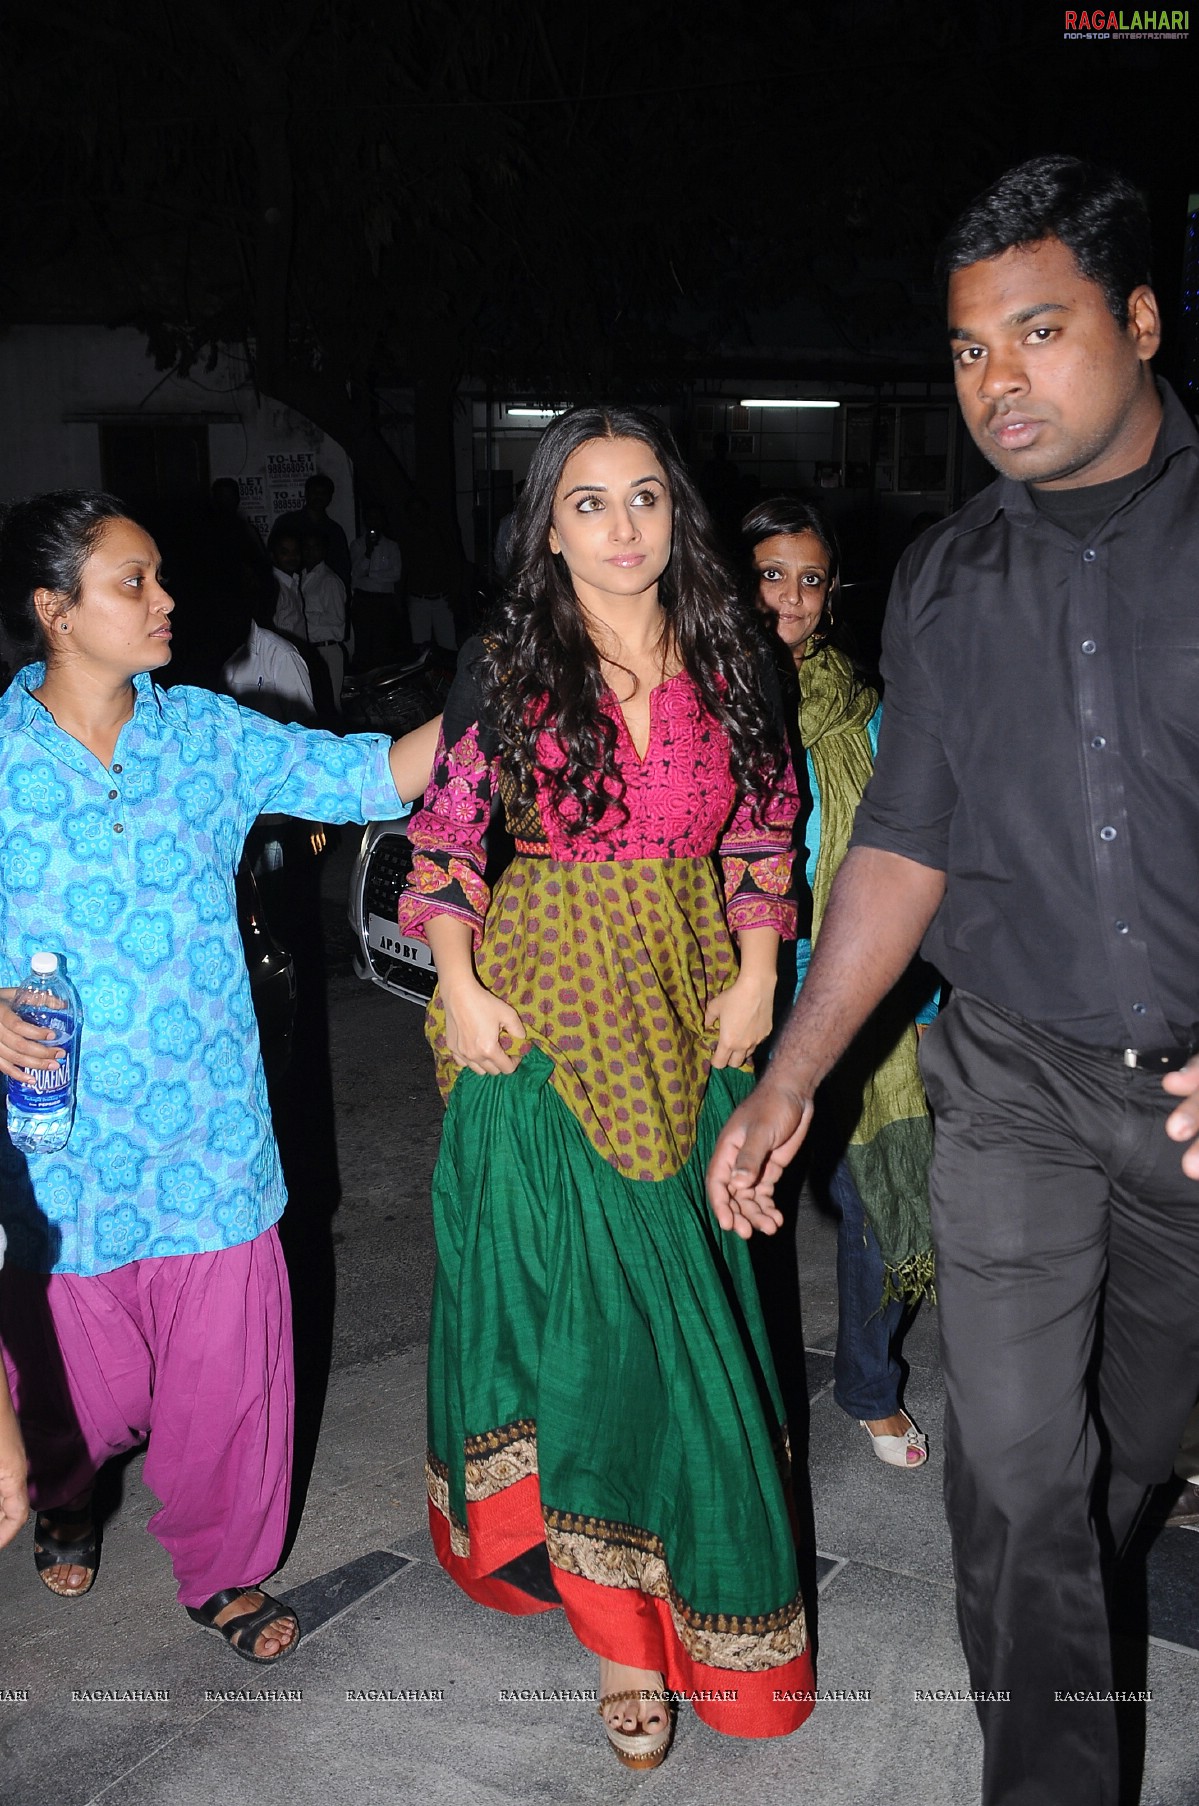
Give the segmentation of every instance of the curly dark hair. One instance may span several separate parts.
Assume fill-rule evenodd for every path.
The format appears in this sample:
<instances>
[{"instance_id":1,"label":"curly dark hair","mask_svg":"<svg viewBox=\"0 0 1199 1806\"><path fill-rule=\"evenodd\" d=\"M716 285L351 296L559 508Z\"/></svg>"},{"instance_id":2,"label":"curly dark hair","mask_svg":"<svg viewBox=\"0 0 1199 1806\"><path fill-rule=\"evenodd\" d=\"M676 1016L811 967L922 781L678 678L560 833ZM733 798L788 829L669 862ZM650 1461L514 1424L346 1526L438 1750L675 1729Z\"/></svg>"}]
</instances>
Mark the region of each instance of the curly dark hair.
<instances>
[{"instance_id":1,"label":"curly dark hair","mask_svg":"<svg viewBox=\"0 0 1199 1806\"><path fill-rule=\"evenodd\" d=\"M500 609L485 638L489 655L481 672L485 691L523 806L533 803L538 776L572 834L594 827L612 803L621 804L624 786L616 762L617 726L600 705L606 686L596 650L563 558L549 550L554 499L566 460L582 445L598 439L632 439L645 443L665 472L673 511L671 553L657 591L666 616L667 645L693 681L706 709L728 734L731 769L738 795L760 808L785 762L781 724L767 698L765 669L751 615L715 545L709 517L668 430L650 413L623 406L572 407L547 425L533 458L513 522L511 567ZM538 757L537 742L549 719L565 761L550 768Z\"/></svg>"}]
</instances>

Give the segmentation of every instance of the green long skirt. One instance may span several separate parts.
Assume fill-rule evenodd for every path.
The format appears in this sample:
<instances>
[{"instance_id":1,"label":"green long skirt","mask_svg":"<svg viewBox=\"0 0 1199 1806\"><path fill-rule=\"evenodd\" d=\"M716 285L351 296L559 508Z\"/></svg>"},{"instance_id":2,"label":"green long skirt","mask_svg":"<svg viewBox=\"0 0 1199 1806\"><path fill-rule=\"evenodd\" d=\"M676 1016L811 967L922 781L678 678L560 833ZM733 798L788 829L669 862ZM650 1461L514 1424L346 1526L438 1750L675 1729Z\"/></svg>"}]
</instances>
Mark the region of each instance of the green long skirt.
<instances>
[{"instance_id":1,"label":"green long skirt","mask_svg":"<svg viewBox=\"0 0 1199 1806\"><path fill-rule=\"evenodd\" d=\"M553 1063L534 1047L510 1077L460 1074L451 1093L433 1191L438 1257L430 1342L428 1479L431 1523L440 1560L472 1597L511 1612L546 1609L495 1571L544 1543L556 1591L580 1640L603 1655L662 1673L718 1729L759 1737L792 1730L810 1711L811 1672L797 1574L781 1406L745 1242L720 1230L706 1203L702 1178L720 1127L751 1086L749 1076L734 1069L711 1072L690 1160L669 1179L628 1180L598 1154L549 1082Z\"/></svg>"}]
</instances>

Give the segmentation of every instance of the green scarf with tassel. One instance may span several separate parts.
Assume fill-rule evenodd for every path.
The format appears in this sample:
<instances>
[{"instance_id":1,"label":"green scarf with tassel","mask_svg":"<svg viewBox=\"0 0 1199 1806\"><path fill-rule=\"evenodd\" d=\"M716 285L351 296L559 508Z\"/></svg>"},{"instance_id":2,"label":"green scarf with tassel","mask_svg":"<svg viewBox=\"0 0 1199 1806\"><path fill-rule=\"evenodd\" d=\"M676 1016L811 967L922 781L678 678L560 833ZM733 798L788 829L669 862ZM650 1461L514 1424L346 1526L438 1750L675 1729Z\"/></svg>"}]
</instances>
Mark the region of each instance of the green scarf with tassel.
<instances>
[{"instance_id":1,"label":"green scarf with tassel","mask_svg":"<svg viewBox=\"0 0 1199 1806\"><path fill-rule=\"evenodd\" d=\"M846 1159L882 1253L886 1271L883 1304L896 1295L913 1302L933 1286L934 1264L929 1220L928 1175L932 1149L932 1127L917 1063L917 1041L908 987L901 981L862 1029L825 1088L847 1140ZM834 877L847 851L857 805L874 766L867 726L879 702L875 691L857 680L846 657L828 645L804 659L799 669L801 741L813 764L821 808L820 840L813 882L813 945L817 938Z\"/></svg>"}]
</instances>

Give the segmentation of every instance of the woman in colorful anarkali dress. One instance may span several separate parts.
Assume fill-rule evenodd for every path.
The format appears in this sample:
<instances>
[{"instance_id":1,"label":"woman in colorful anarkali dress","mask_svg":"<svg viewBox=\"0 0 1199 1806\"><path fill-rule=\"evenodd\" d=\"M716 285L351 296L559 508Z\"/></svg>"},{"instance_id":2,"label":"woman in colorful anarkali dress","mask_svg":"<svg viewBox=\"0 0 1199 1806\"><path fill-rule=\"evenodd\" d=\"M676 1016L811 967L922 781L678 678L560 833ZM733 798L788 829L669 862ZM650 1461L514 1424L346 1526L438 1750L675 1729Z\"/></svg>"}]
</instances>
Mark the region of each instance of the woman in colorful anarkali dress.
<instances>
[{"instance_id":1,"label":"woman in colorful anarkali dress","mask_svg":"<svg viewBox=\"0 0 1199 1806\"><path fill-rule=\"evenodd\" d=\"M428 1484L433 1537L441 1564L475 1600L521 1614L561 1604L578 1639L601 1657L601 1716L619 1758L652 1767L666 1756L677 1695L715 1729L747 1737L788 1733L808 1715L812 1677L797 1573L780 1398L744 1243L719 1230L704 1201L703 1171L721 1125L752 1084L747 1062L770 1026L779 935L794 935L790 836L798 802L769 658L709 539L706 516L666 431L638 410L574 409L549 425L534 456L516 519L507 597L493 631L464 648L423 810L411 822L415 867L399 913L403 933L428 937L440 978L428 1025L448 1110L433 1192L438 1252L430 1355ZM516 850L492 896L484 877L486 831L498 803Z\"/></svg>"}]
</instances>

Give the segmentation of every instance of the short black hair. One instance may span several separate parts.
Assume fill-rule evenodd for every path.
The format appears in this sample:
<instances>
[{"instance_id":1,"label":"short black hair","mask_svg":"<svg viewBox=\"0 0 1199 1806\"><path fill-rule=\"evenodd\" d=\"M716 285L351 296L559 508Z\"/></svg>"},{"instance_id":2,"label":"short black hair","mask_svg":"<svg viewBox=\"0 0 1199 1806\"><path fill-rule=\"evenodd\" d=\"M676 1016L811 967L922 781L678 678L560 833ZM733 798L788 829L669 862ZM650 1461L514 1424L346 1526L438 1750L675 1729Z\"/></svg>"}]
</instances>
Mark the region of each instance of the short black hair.
<instances>
[{"instance_id":1,"label":"short black hair","mask_svg":"<svg viewBox=\"0 0 1199 1806\"><path fill-rule=\"evenodd\" d=\"M134 519L126 503L108 493L80 490L57 490L13 502L0 519L0 626L11 648L22 658L36 658L45 646L45 637L33 598L40 588L62 595L68 609L79 602L84 568L109 521Z\"/></svg>"},{"instance_id":2,"label":"short black hair","mask_svg":"<svg viewBox=\"0 0 1199 1806\"><path fill-rule=\"evenodd\" d=\"M1121 326L1128 322L1128 297L1136 287L1150 283L1150 229L1147 209L1140 193L1125 175L1064 154L1034 158L1010 169L965 208L943 240L934 269L944 292L951 274L967 266L1049 238L1056 238L1071 252L1083 276L1099 285L1110 311Z\"/></svg>"}]
</instances>

